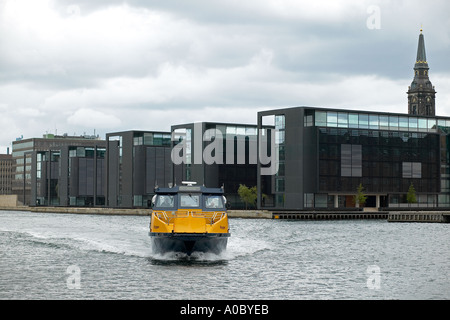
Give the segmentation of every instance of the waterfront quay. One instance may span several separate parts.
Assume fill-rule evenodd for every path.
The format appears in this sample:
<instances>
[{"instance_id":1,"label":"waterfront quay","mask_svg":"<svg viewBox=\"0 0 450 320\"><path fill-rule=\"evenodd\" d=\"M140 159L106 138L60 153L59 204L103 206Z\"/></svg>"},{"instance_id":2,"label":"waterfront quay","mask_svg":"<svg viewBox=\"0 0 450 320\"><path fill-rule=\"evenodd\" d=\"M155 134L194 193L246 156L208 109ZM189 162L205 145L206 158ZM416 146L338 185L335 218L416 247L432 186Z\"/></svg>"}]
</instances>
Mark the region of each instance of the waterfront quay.
<instances>
[{"instance_id":1,"label":"waterfront quay","mask_svg":"<svg viewBox=\"0 0 450 320\"><path fill-rule=\"evenodd\" d=\"M371 220L375 219L382 220L386 220L389 222L415 222L438 223L450 223L450 211L382 211L366 209L367 210L355 211L294 211L275 211L271 214L273 219L305 220Z\"/></svg>"},{"instance_id":2,"label":"waterfront quay","mask_svg":"<svg viewBox=\"0 0 450 320\"><path fill-rule=\"evenodd\" d=\"M274 219L283 219L306 220L335 220L372 219L384 219L384 220L388 218L388 213L384 212L375 211L371 212L355 211L303 211L299 212L291 211L276 211L272 213Z\"/></svg>"},{"instance_id":3,"label":"waterfront quay","mask_svg":"<svg viewBox=\"0 0 450 320\"><path fill-rule=\"evenodd\" d=\"M254 219L269 219L292 220L386 220L389 222L413 222L436 223L450 223L450 211L385 211L365 209L366 210L332 211L280 211L258 210L228 210L228 216L231 218ZM150 209L137 209L93 207L31 207L27 206L5 207L0 207L0 211L22 211L48 213L77 214L109 215L150 216L153 211Z\"/></svg>"}]
</instances>

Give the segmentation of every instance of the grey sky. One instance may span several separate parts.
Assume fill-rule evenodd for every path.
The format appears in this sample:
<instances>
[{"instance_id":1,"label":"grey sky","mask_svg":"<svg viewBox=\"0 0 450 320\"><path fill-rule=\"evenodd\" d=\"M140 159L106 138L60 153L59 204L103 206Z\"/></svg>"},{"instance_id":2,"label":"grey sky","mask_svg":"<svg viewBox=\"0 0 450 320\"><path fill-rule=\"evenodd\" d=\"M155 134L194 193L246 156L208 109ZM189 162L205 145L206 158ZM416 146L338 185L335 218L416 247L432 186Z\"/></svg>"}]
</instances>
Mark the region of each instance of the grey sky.
<instances>
[{"instance_id":1,"label":"grey sky","mask_svg":"<svg viewBox=\"0 0 450 320\"><path fill-rule=\"evenodd\" d=\"M94 130L102 137L108 132L136 129L170 131L170 125L198 121L255 123L257 110L305 105L407 113L407 90L412 80L419 30L423 26L431 80L437 91L436 111L438 115L450 115L450 64L448 59L450 48L450 2L443 0L369 1L229 0L167 0L163 1L123 0L0 0L0 153L17 137L40 137L43 133L93 134ZM371 8L379 9L379 28L369 29L367 23L374 17Z\"/></svg>"}]
</instances>

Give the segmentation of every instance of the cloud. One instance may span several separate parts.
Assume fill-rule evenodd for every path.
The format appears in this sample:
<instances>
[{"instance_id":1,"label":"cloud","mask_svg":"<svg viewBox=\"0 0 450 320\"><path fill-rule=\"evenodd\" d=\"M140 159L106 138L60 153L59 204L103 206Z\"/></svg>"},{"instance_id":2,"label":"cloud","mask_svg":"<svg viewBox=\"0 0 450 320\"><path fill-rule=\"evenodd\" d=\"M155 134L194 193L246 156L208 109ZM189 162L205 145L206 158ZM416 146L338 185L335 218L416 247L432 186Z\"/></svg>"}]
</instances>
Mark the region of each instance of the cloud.
<instances>
[{"instance_id":1,"label":"cloud","mask_svg":"<svg viewBox=\"0 0 450 320\"><path fill-rule=\"evenodd\" d=\"M67 122L72 125L79 126L89 128L113 128L121 125L121 120L114 115L105 113L106 112L91 109L81 108L68 117Z\"/></svg>"},{"instance_id":2,"label":"cloud","mask_svg":"<svg viewBox=\"0 0 450 320\"><path fill-rule=\"evenodd\" d=\"M18 136L31 137L53 130L70 133L96 129L102 135L112 131L137 129L146 130L169 130L171 125L187 122L208 121L256 123L256 113L260 110L304 105L402 112L407 108L406 91L412 80L419 28L423 23L431 80L437 91L437 110L442 116L450 112L450 65L447 60L450 43L450 3L438 0L431 5L415 0L408 1L366 0L357 2L348 0L335 1L259 0L176 1L122 0L95 1L87 0L2 0L0 5L0 123L3 133L0 137L0 146L6 146ZM369 30L366 24L370 4L380 7L381 30Z\"/></svg>"}]
</instances>

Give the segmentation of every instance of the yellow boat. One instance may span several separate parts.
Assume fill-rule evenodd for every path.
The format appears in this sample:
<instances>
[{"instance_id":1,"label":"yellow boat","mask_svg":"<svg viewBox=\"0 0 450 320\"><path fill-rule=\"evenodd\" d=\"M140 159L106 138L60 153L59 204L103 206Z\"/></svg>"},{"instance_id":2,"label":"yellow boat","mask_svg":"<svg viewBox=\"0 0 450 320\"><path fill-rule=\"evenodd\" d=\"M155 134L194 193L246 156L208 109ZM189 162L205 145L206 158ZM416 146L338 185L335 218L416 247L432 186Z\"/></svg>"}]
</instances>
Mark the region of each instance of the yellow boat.
<instances>
[{"instance_id":1,"label":"yellow boat","mask_svg":"<svg viewBox=\"0 0 450 320\"><path fill-rule=\"evenodd\" d=\"M196 186L194 182L182 182L183 185L170 188L155 188L155 195L152 200L152 212L149 235L152 241L152 249L154 253L181 252L190 255L194 252L211 252L218 254L226 249L228 238L230 234L226 208L227 204L223 188L207 188L203 186Z\"/></svg>"}]
</instances>

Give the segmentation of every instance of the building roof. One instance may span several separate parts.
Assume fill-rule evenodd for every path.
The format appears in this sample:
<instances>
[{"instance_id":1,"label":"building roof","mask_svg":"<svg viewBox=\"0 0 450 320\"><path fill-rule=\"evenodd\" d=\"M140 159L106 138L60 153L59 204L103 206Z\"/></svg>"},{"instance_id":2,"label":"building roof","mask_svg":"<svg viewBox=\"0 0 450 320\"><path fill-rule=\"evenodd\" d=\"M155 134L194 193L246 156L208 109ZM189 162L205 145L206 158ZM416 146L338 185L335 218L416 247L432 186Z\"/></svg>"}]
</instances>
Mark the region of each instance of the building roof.
<instances>
[{"instance_id":1,"label":"building roof","mask_svg":"<svg viewBox=\"0 0 450 320\"><path fill-rule=\"evenodd\" d=\"M10 154L0 154L0 160L10 160L12 159L12 155Z\"/></svg>"}]
</instances>

